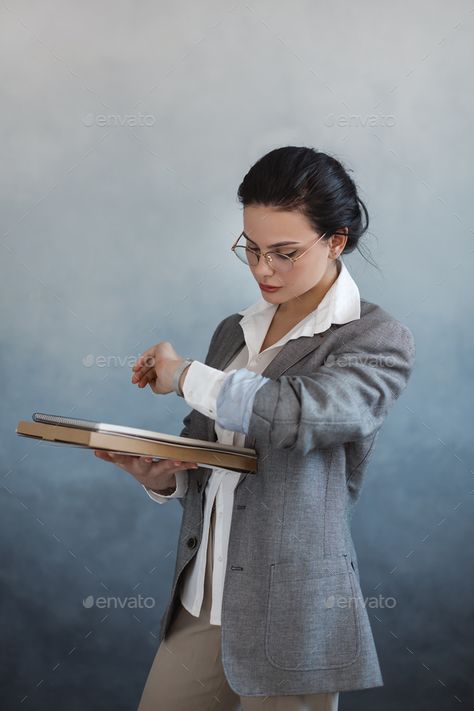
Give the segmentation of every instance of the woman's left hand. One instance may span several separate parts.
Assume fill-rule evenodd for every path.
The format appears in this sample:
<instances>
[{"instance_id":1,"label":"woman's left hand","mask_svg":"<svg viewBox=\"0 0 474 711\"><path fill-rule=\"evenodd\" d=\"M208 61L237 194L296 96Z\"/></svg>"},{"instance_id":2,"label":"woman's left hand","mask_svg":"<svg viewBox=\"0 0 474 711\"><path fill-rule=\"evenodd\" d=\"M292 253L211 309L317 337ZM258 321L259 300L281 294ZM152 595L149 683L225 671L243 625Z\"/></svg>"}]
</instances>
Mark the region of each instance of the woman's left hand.
<instances>
[{"instance_id":1,"label":"woman's left hand","mask_svg":"<svg viewBox=\"0 0 474 711\"><path fill-rule=\"evenodd\" d=\"M178 366L183 362L184 358L180 357L169 342L160 342L143 352L136 362L133 366L132 383L137 385L142 388L149 384L154 393L159 394L165 394L173 392L172 381L173 375Z\"/></svg>"}]
</instances>

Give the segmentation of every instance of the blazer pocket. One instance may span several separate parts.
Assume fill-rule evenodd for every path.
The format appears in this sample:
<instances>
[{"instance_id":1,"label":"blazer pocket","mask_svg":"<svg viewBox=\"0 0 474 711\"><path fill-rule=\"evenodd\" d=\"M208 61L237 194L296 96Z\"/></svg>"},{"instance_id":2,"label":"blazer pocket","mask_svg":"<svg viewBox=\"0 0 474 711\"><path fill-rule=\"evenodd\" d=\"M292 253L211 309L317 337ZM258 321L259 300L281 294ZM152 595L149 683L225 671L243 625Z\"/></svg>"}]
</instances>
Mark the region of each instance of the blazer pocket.
<instances>
[{"instance_id":1,"label":"blazer pocket","mask_svg":"<svg viewBox=\"0 0 474 711\"><path fill-rule=\"evenodd\" d=\"M287 670L305 670L334 669L348 666L354 662L360 652L360 612L358 608L362 603L354 579L355 574L346 555L335 558L312 561L310 571L295 563L271 564L265 639L265 650L268 660L276 667Z\"/></svg>"}]
</instances>

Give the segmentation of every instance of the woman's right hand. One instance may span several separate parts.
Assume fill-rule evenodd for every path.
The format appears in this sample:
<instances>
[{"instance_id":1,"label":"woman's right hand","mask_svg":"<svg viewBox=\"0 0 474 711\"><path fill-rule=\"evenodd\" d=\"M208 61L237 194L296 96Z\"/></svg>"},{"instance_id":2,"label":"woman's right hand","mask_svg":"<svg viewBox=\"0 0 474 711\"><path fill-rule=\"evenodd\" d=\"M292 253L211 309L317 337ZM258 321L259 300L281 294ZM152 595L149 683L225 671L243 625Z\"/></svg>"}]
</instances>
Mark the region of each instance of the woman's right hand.
<instances>
[{"instance_id":1,"label":"woman's right hand","mask_svg":"<svg viewBox=\"0 0 474 711\"><path fill-rule=\"evenodd\" d=\"M198 468L198 464L193 463L167 459L161 459L155 462L151 457L145 456L137 456L123 455L116 453L100 450L94 450L95 455L102 460L112 463L131 474L139 483L152 490L157 492L171 488L175 489L176 483L175 473L181 470Z\"/></svg>"}]
</instances>

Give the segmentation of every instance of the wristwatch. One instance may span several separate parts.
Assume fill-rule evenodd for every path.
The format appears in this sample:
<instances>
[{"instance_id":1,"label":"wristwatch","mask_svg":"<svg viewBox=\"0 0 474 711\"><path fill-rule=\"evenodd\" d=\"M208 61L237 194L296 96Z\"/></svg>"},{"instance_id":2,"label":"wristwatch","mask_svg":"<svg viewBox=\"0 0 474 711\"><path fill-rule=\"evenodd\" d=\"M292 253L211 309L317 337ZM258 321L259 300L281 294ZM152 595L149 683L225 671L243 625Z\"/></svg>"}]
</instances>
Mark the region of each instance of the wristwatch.
<instances>
[{"instance_id":1,"label":"wristwatch","mask_svg":"<svg viewBox=\"0 0 474 711\"><path fill-rule=\"evenodd\" d=\"M179 381L184 370L192 363L194 359L187 358L178 366L173 375L172 382L172 386L177 395L181 397L185 397L179 385Z\"/></svg>"}]
</instances>

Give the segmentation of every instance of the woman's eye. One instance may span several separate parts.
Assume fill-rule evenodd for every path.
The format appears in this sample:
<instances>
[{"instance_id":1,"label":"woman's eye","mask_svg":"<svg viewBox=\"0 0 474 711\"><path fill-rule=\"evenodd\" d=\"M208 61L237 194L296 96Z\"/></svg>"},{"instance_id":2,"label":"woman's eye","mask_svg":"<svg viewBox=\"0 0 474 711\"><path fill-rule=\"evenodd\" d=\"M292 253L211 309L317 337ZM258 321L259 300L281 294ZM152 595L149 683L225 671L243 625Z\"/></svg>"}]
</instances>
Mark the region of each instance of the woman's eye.
<instances>
[{"instance_id":1,"label":"woman's eye","mask_svg":"<svg viewBox=\"0 0 474 711\"><path fill-rule=\"evenodd\" d=\"M294 257L298 252L298 250L296 250L289 253L276 252L272 252L277 256ZM260 250L257 249L247 244L245 249L248 249L260 255Z\"/></svg>"}]
</instances>

